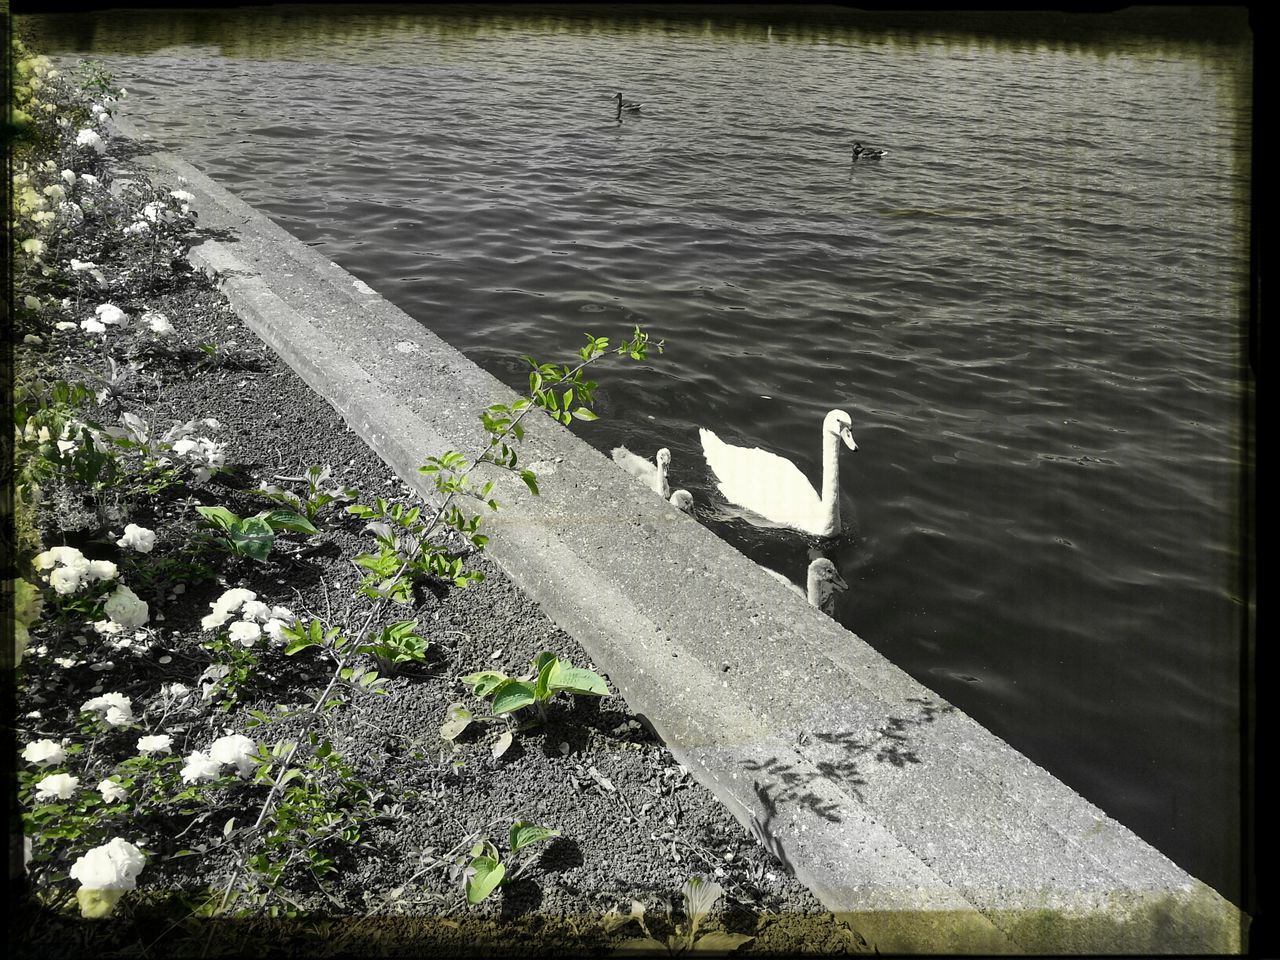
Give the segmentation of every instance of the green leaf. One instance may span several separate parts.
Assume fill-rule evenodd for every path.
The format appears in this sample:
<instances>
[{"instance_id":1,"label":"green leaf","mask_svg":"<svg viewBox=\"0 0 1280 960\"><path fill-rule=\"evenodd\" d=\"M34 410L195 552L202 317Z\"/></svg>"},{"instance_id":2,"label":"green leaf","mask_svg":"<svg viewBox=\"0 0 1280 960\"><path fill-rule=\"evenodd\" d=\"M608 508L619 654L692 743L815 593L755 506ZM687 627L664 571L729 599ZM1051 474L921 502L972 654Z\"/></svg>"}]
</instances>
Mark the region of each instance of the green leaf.
<instances>
[{"instance_id":1,"label":"green leaf","mask_svg":"<svg viewBox=\"0 0 1280 960\"><path fill-rule=\"evenodd\" d=\"M526 469L521 471L520 475L521 479L535 496L539 495L539 491L534 472Z\"/></svg>"},{"instance_id":2,"label":"green leaf","mask_svg":"<svg viewBox=\"0 0 1280 960\"><path fill-rule=\"evenodd\" d=\"M473 905L481 902L501 883L505 875L506 870L504 865L492 857L477 857L472 860L470 865L476 872L466 880L466 896L468 903Z\"/></svg>"},{"instance_id":3,"label":"green leaf","mask_svg":"<svg viewBox=\"0 0 1280 960\"><path fill-rule=\"evenodd\" d=\"M195 509L213 525L224 530L231 530L240 523L240 518L225 507L219 506L208 507L198 505Z\"/></svg>"},{"instance_id":4,"label":"green leaf","mask_svg":"<svg viewBox=\"0 0 1280 960\"><path fill-rule=\"evenodd\" d=\"M513 732L509 730L501 734L492 746L491 749L492 756L496 759L504 755L507 750L512 746L514 738Z\"/></svg>"},{"instance_id":5,"label":"green leaf","mask_svg":"<svg viewBox=\"0 0 1280 960\"><path fill-rule=\"evenodd\" d=\"M257 515L274 531L283 530L300 533L315 534L319 532L307 518L295 512L286 510L277 510Z\"/></svg>"},{"instance_id":6,"label":"green leaf","mask_svg":"<svg viewBox=\"0 0 1280 960\"><path fill-rule=\"evenodd\" d=\"M553 693L562 691L578 694L586 694L600 696L609 696L610 692L606 683L600 675L590 670L568 666L558 662L548 681L548 687Z\"/></svg>"},{"instance_id":7,"label":"green leaf","mask_svg":"<svg viewBox=\"0 0 1280 960\"><path fill-rule=\"evenodd\" d=\"M754 939L754 935L749 935L720 931L714 931L699 937L693 944L690 950L702 952L713 952L727 953L735 950L742 945Z\"/></svg>"},{"instance_id":8,"label":"green leaf","mask_svg":"<svg viewBox=\"0 0 1280 960\"><path fill-rule=\"evenodd\" d=\"M524 821L516 821L511 827L509 837L509 847L513 855L523 848L537 842L561 835L560 829L551 828Z\"/></svg>"},{"instance_id":9,"label":"green leaf","mask_svg":"<svg viewBox=\"0 0 1280 960\"><path fill-rule=\"evenodd\" d=\"M508 679L506 675L497 671L481 671L461 677L460 681L474 688L473 693L478 697L483 698L488 696L502 683Z\"/></svg>"},{"instance_id":10,"label":"green leaf","mask_svg":"<svg viewBox=\"0 0 1280 960\"><path fill-rule=\"evenodd\" d=\"M594 421L599 419L598 415L589 410L584 407L579 407L573 411L571 415L575 418L584 421Z\"/></svg>"},{"instance_id":11,"label":"green leaf","mask_svg":"<svg viewBox=\"0 0 1280 960\"><path fill-rule=\"evenodd\" d=\"M447 720L442 724L440 732L442 739L453 741L469 726L473 718L472 713L459 703L453 703L447 709Z\"/></svg>"},{"instance_id":12,"label":"green leaf","mask_svg":"<svg viewBox=\"0 0 1280 960\"><path fill-rule=\"evenodd\" d=\"M543 653L538 656L534 663L534 668L536 672L535 693L536 700L540 702L548 699L555 693L549 689L549 681L552 674L559 662L555 655L548 653Z\"/></svg>"},{"instance_id":13,"label":"green leaf","mask_svg":"<svg viewBox=\"0 0 1280 960\"><path fill-rule=\"evenodd\" d=\"M313 639L307 636L303 636L290 641L286 646L284 651L287 656L291 656L307 648L321 645L321 641Z\"/></svg>"},{"instance_id":14,"label":"green leaf","mask_svg":"<svg viewBox=\"0 0 1280 960\"><path fill-rule=\"evenodd\" d=\"M235 529L227 531L227 535L237 553L247 556L259 562L265 562L274 542L275 534L269 525L259 517L255 516L244 519Z\"/></svg>"},{"instance_id":15,"label":"green leaf","mask_svg":"<svg viewBox=\"0 0 1280 960\"><path fill-rule=\"evenodd\" d=\"M514 711L530 705L536 702L535 688L529 683L515 679L507 679L495 688L491 710L493 714L497 715Z\"/></svg>"}]
</instances>

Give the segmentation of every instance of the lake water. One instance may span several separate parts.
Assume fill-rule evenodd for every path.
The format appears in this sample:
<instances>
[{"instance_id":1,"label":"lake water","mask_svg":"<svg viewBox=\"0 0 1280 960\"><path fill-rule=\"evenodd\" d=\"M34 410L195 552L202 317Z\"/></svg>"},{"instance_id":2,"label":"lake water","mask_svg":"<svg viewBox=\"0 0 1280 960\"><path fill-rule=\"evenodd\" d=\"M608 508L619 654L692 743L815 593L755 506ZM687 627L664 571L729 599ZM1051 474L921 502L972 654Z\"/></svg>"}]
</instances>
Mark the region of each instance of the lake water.
<instances>
[{"instance_id":1,"label":"lake water","mask_svg":"<svg viewBox=\"0 0 1280 960\"><path fill-rule=\"evenodd\" d=\"M1241 902L1241 668L1248 598L1242 483L1252 470L1247 328L1251 44L1122 33L1061 41L1051 30L983 38L944 23L892 30L834 16L779 21L625 12L469 9L433 13L394 9L107 14L24 18L45 52L92 54L131 92L123 113L516 388L526 381L519 354L565 359L586 331L615 337L639 323L668 346L651 364L600 368L602 421L577 431L597 448L672 449L671 479L704 506L703 522L750 557L801 581L814 544L795 534L753 527L720 503L700 452L697 427L785 455L818 481L821 418L832 407L849 411L860 450L841 459L849 533L824 548L851 585L835 614L848 628L1235 902ZM854 140L890 150L881 162L850 162ZM618 121L612 96L620 91L644 109Z\"/></svg>"}]
</instances>

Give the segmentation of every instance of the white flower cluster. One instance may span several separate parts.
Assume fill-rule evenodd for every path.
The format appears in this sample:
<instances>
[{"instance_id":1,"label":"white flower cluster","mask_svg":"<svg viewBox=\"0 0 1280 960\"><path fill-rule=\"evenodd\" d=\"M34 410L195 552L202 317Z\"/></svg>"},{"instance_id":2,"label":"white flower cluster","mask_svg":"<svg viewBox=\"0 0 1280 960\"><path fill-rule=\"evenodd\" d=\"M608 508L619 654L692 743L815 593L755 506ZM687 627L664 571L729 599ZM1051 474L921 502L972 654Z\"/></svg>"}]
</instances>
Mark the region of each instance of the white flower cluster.
<instances>
[{"instance_id":1,"label":"white flower cluster","mask_svg":"<svg viewBox=\"0 0 1280 960\"><path fill-rule=\"evenodd\" d=\"M102 560L90 561L75 547L58 546L40 553L34 559L34 567L42 573L42 578L51 585L59 595L73 594L89 582L114 579L117 575L117 567L113 562Z\"/></svg>"},{"instance_id":2,"label":"white flower cluster","mask_svg":"<svg viewBox=\"0 0 1280 960\"><path fill-rule=\"evenodd\" d=\"M128 325L128 318L124 311L112 304L102 304L95 308L95 317L80 321L81 328L90 333L104 333L107 326L114 326L122 328Z\"/></svg>"},{"instance_id":3,"label":"white flower cluster","mask_svg":"<svg viewBox=\"0 0 1280 960\"><path fill-rule=\"evenodd\" d=\"M222 766L234 764L240 777L247 777L254 768L255 764L252 758L257 754L258 746L252 739L240 734L231 734L219 738L212 743L208 751L195 751L188 756L181 772L182 780L187 783L218 779L222 774Z\"/></svg>"},{"instance_id":4,"label":"white flower cluster","mask_svg":"<svg viewBox=\"0 0 1280 960\"><path fill-rule=\"evenodd\" d=\"M107 724L114 727L127 725L133 722L132 703L130 698L118 692L112 692L94 698L85 702L80 709L84 712L94 712L100 714Z\"/></svg>"},{"instance_id":5,"label":"white flower cluster","mask_svg":"<svg viewBox=\"0 0 1280 960\"><path fill-rule=\"evenodd\" d=\"M87 147L93 150L100 155L104 153L106 148L105 143L100 135L94 130L90 128L82 128L77 132L76 143L77 147Z\"/></svg>"},{"instance_id":6,"label":"white flower cluster","mask_svg":"<svg viewBox=\"0 0 1280 960\"><path fill-rule=\"evenodd\" d=\"M81 888L76 892L82 915L87 918L100 918L108 916L125 892L136 888L136 878L145 865L145 856L139 848L118 836L106 844L92 849L75 861L69 872L70 877L80 882Z\"/></svg>"},{"instance_id":7,"label":"white flower cluster","mask_svg":"<svg viewBox=\"0 0 1280 960\"><path fill-rule=\"evenodd\" d=\"M105 632L114 633L137 630L149 621L149 605L141 599L126 585L120 584L104 604L104 610L111 624L115 625L120 629L99 630L100 633Z\"/></svg>"},{"instance_id":8,"label":"white flower cluster","mask_svg":"<svg viewBox=\"0 0 1280 960\"><path fill-rule=\"evenodd\" d=\"M295 615L285 606L269 606L257 599L256 593L245 588L232 588L210 604L212 612L201 620L202 630L213 630L222 627L238 612L240 618L232 623L228 630L229 638L249 648L259 641L264 634L279 644L282 640L281 630L293 622Z\"/></svg>"},{"instance_id":9,"label":"white flower cluster","mask_svg":"<svg viewBox=\"0 0 1280 960\"><path fill-rule=\"evenodd\" d=\"M45 801L70 799L75 793L79 786L79 779L68 774L63 773L46 776L35 784L35 795L38 800Z\"/></svg>"},{"instance_id":10,"label":"white flower cluster","mask_svg":"<svg viewBox=\"0 0 1280 960\"><path fill-rule=\"evenodd\" d=\"M66 752L60 744L50 739L40 739L28 744L22 752L23 759L42 767L54 766L62 763L66 758Z\"/></svg>"},{"instance_id":11,"label":"white flower cluster","mask_svg":"<svg viewBox=\"0 0 1280 960\"><path fill-rule=\"evenodd\" d=\"M150 735L141 737L138 741L137 748L140 754L159 753L171 753L172 735Z\"/></svg>"},{"instance_id":12,"label":"white flower cluster","mask_svg":"<svg viewBox=\"0 0 1280 960\"><path fill-rule=\"evenodd\" d=\"M165 314L156 312L145 312L141 319L142 323L146 324L152 333L159 337L168 337L174 334L174 329L170 321Z\"/></svg>"},{"instance_id":13,"label":"white flower cluster","mask_svg":"<svg viewBox=\"0 0 1280 960\"><path fill-rule=\"evenodd\" d=\"M153 531L130 522L125 528L123 536L116 541L117 546L131 549L139 553L148 554L154 549L156 535Z\"/></svg>"},{"instance_id":14,"label":"white flower cluster","mask_svg":"<svg viewBox=\"0 0 1280 960\"><path fill-rule=\"evenodd\" d=\"M190 420L167 431L162 440L175 456L187 462L192 468L197 479L204 483L226 464L225 444L220 444L207 437L194 437L193 435L201 425L211 430L221 429L221 423L212 417L199 420Z\"/></svg>"},{"instance_id":15,"label":"white flower cluster","mask_svg":"<svg viewBox=\"0 0 1280 960\"><path fill-rule=\"evenodd\" d=\"M73 258L68 262L74 273L87 273L94 278L100 286L105 286L107 282L105 277L98 265L91 261L83 261Z\"/></svg>"}]
</instances>

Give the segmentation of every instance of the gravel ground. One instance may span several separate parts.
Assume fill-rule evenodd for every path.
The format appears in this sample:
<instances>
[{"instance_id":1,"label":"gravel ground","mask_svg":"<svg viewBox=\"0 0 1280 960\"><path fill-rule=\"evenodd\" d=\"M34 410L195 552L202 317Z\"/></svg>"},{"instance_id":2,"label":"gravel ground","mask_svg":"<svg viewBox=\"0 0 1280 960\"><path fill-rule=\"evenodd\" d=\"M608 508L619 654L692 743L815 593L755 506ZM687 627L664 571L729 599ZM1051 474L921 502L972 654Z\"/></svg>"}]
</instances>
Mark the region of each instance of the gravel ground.
<instances>
[{"instance_id":1,"label":"gravel ground","mask_svg":"<svg viewBox=\"0 0 1280 960\"><path fill-rule=\"evenodd\" d=\"M489 712L457 678L485 668L521 675L541 650L597 670L584 651L482 555L472 553L466 565L486 578L468 588L424 580L410 605L379 616L382 621L415 619L430 644L426 659L387 681L384 695L364 694L323 717L324 734L373 798L358 841L333 850L336 871L321 879L295 871L273 896L236 901L237 920L184 920L204 890L224 888L240 847L216 842L228 816L248 823L258 811L242 791L230 791L212 816L142 824L150 857L137 887L108 921L91 921L25 901L10 929L19 954L36 956L346 955L603 955L643 933L638 922L605 922L606 912L643 905L650 932L661 938L684 919L680 886L695 874L716 880L726 895L700 929L751 935L737 954L865 952L862 938L830 914L666 750L620 697L561 696L550 703L545 724L520 730L501 757L493 748L506 723L476 720L451 743L440 734L451 704L461 703L482 718ZM295 478L311 465L332 465L334 481L357 490L366 504L376 496L410 503L407 489L343 422L239 320L209 281L178 263L162 283L115 285L111 301L135 317L147 310L166 313L177 334L158 349L140 331L110 335L116 357L132 351L139 368L97 412L104 426L129 409L160 430L195 417L216 417L232 469L203 483L183 483L128 499L105 497L106 529L93 499L51 486L39 519L45 548L64 542L116 561L153 612L150 642L113 657L109 670L91 650L71 669L54 666L37 629L22 673L19 711L38 705L42 716L19 723L18 742L75 730L76 706L103 689L128 692L142 717L155 716L160 684L177 681L193 686L211 659L199 621L225 588L246 586L264 601L356 631L372 603L356 594L355 555L373 547L362 521L337 509L327 512L320 536L283 535L265 564L221 555L199 541L194 506L222 504L243 517L273 505L254 491L261 480L298 490ZM223 711L214 698L167 715L176 753L187 753L222 733L240 732L268 742L305 735L300 715L251 728L249 711L308 706L333 669L315 649L292 657L265 651L240 702ZM527 870L478 905L467 905L455 862L486 836L505 850L507 830L518 819L557 828L561 835L525 851ZM103 352L79 330L53 332L54 319L82 319L71 310L31 327L45 342L20 348L19 370L84 381L79 367L104 370ZM156 550L141 560L113 544L126 521L157 530ZM201 842L201 856L170 857ZM198 345L217 344L216 358Z\"/></svg>"}]
</instances>

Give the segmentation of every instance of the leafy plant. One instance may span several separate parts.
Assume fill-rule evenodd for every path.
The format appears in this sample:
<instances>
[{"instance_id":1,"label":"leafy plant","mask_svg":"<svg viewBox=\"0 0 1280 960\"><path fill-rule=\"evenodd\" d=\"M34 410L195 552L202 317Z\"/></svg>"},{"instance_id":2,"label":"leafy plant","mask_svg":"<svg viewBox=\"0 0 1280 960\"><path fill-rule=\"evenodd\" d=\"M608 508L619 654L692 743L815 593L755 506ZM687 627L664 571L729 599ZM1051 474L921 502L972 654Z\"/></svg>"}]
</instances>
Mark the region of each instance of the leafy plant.
<instances>
[{"instance_id":1,"label":"leafy plant","mask_svg":"<svg viewBox=\"0 0 1280 960\"><path fill-rule=\"evenodd\" d=\"M421 506L408 507L403 504L393 504L382 498L377 498L373 506L358 504L347 507L348 512L367 521L366 530L373 534L379 550L358 555L353 561L367 572L361 582L361 591L370 598L385 597L403 605L411 602L413 582L419 577L434 575L463 587L483 579L483 572L465 570L463 557L440 544L427 542L440 513L430 519L424 519ZM487 538L477 537L479 547L487 543Z\"/></svg>"},{"instance_id":2,"label":"leafy plant","mask_svg":"<svg viewBox=\"0 0 1280 960\"><path fill-rule=\"evenodd\" d=\"M205 518L206 524L219 532L220 537L216 542L221 543L234 555L264 562L272 549L277 534L282 531L316 534L318 530L304 517L292 511L283 510L265 511L246 518L241 518L226 508L219 506L210 507L199 506L195 509Z\"/></svg>"},{"instance_id":3,"label":"leafy plant","mask_svg":"<svg viewBox=\"0 0 1280 960\"><path fill-rule=\"evenodd\" d=\"M534 704L543 720L546 716L545 703L561 692L583 695L608 696L610 692L606 683L600 675L588 669L574 667L551 652L544 651L534 659L529 679L512 678L499 671L484 670L461 677L461 681L471 687L473 694L482 699L492 698L491 710L494 715L509 713Z\"/></svg>"},{"instance_id":4,"label":"leafy plant","mask_svg":"<svg viewBox=\"0 0 1280 960\"><path fill-rule=\"evenodd\" d=\"M667 920L673 931L661 939L652 933L645 919L645 907L633 899L630 914L623 915L615 909L606 914L603 920L606 931L610 933L633 921L639 924L646 937L625 940L614 949L620 954L639 953L650 955L664 952L672 956L687 952L708 952L727 953L752 940L755 936L716 930L698 936L698 929L708 914L724 894L723 888L715 882L695 875L686 881L680 892L684 902L685 924L672 923L669 914Z\"/></svg>"},{"instance_id":5,"label":"leafy plant","mask_svg":"<svg viewBox=\"0 0 1280 960\"><path fill-rule=\"evenodd\" d=\"M264 481L260 484L259 491L262 495L281 503L303 514L314 524L324 509L341 500L353 499L358 495L356 490L329 483L333 468L326 463L324 466L311 465L301 477L289 479L307 482L307 490L301 495Z\"/></svg>"},{"instance_id":6,"label":"leafy plant","mask_svg":"<svg viewBox=\"0 0 1280 960\"><path fill-rule=\"evenodd\" d=\"M424 659L430 643L417 633L417 621L397 621L384 627L376 641L358 646L358 652L370 654L374 657L383 673L394 674L401 665L411 663L421 663Z\"/></svg>"},{"instance_id":7,"label":"leafy plant","mask_svg":"<svg viewBox=\"0 0 1280 960\"><path fill-rule=\"evenodd\" d=\"M482 839L472 847L470 861L464 873L464 886L468 903L473 905L481 902L500 886L511 882L523 875L532 863L532 858L526 858L519 862L515 870L508 875L508 865L501 860L496 846L487 839ZM534 844L560 835L561 831L524 821L516 821L510 828L508 840L510 855L513 859L524 849Z\"/></svg>"}]
</instances>

